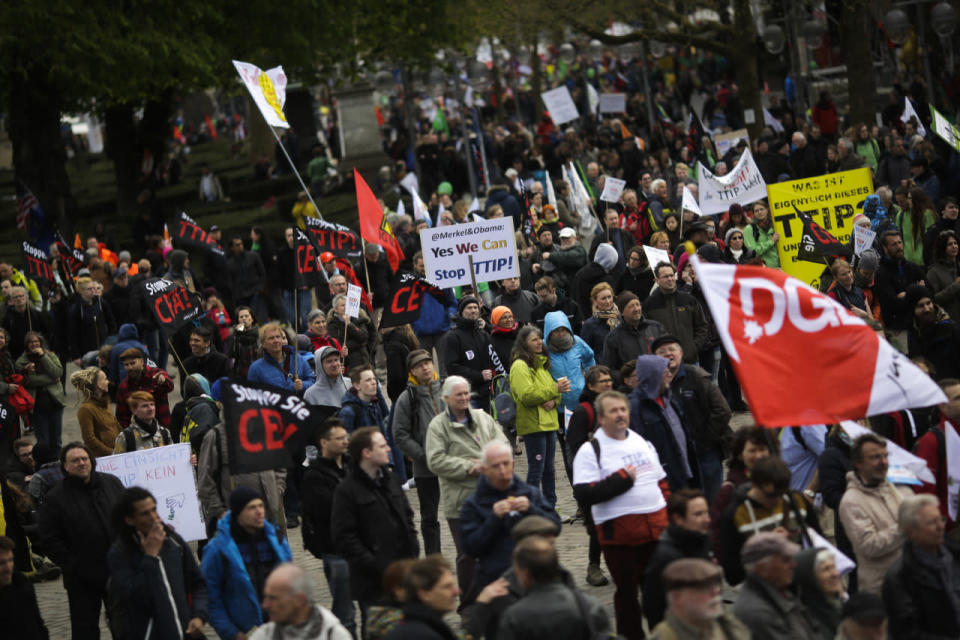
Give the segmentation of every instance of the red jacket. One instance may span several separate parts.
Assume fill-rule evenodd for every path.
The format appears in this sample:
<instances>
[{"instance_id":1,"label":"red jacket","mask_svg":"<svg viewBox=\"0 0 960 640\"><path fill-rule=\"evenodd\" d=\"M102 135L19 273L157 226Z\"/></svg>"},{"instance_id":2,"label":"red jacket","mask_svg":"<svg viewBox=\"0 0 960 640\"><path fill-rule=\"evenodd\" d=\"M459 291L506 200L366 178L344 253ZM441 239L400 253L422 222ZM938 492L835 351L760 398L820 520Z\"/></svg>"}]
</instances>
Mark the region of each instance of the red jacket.
<instances>
[{"instance_id":1,"label":"red jacket","mask_svg":"<svg viewBox=\"0 0 960 640\"><path fill-rule=\"evenodd\" d=\"M128 374L120 384L117 391L116 404L116 417L124 428L129 427L132 416L132 412L128 404L128 400L131 394L136 391L144 391L153 394L156 407L156 418L162 426L169 427L170 421L170 411L168 401L168 393L173 390L174 385L172 380L166 372L156 367L146 366L143 372L137 380L133 380ZM159 381L153 380L157 373L163 374Z\"/></svg>"},{"instance_id":2,"label":"red jacket","mask_svg":"<svg viewBox=\"0 0 960 640\"><path fill-rule=\"evenodd\" d=\"M925 483L915 491L919 493L934 495L938 498L942 515L948 519L948 529L952 529L954 525L953 521L949 519L948 500L948 480L945 460L946 452L940 450L940 442L945 438L945 418L941 416L940 423L923 435L916 443L914 454L926 461L928 467L936 479L936 485Z\"/></svg>"}]
</instances>

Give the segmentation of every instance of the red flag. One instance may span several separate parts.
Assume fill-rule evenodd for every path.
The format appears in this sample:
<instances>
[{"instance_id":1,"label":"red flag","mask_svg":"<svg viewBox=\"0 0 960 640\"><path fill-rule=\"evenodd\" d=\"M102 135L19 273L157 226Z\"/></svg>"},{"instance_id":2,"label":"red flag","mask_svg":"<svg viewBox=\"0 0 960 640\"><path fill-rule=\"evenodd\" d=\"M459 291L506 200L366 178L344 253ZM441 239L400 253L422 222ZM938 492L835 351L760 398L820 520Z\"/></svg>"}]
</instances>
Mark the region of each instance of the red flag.
<instances>
[{"instance_id":1,"label":"red flag","mask_svg":"<svg viewBox=\"0 0 960 640\"><path fill-rule=\"evenodd\" d=\"M207 113L205 116L205 122L212 140L218 140L218 134L210 116Z\"/></svg>"},{"instance_id":2,"label":"red flag","mask_svg":"<svg viewBox=\"0 0 960 640\"><path fill-rule=\"evenodd\" d=\"M383 211L373 193L358 171L354 168L357 201L359 213L361 236L367 242L378 244L384 248L392 270L395 272L404 256L401 248L386 220Z\"/></svg>"},{"instance_id":3,"label":"red flag","mask_svg":"<svg viewBox=\"0 0 960 640\"><path fill-rule=\"evenodd\" d=\"M694 259L697 278L756 422L767 427L836 423L909 408L932 406L947 400L937 385L877 333L831 298L779 270L753 266L707 264Z\"/></svg>"},{"instance_id":4,"label":"red flag","mask_svg":"<svg viewBox=\"0 0 960 640\"><path fill-rule=\"evenodd\" d=\"M350 262L344 258L336 257L335 262L337 267L345 276L349 283L353 284L361 288L361 303L367 308L369 312L373 313L373 307L365 287L360 281Z\"/></svg>"}]
</instances>

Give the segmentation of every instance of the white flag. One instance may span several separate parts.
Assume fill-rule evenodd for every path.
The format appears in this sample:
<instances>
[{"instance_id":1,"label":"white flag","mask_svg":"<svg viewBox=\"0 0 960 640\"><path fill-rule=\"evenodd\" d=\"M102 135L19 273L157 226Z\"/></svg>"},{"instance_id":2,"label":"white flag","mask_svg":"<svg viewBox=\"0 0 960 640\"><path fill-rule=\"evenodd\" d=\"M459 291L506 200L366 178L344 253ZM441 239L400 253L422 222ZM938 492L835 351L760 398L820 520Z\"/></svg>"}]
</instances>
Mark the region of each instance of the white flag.
<instances>
[{"instance_id":1,"label":"white flag","mask_svg":"<svg viewBox=\"0 0 960 640\"><path fill-rule=\"evenodd\" d=\"M891 473L898 467L910 471L917 479L930 484L935 484L936 480L929 468L925 460L909 452L888 439L887 448ZM854 441L858 436L873 432L855 422L847 420L840 423L843 429Z\"/></svg>"},{"instance_id":2,"label":"white flag","mask_svg":"<svg viewBox=\"0 0 960 640\"><path fill-rule=\"evenodd\" d=\"M406 214L405 210L405 206L403 200L399 198L397 207L396 212L398 216L401 216Z\"/></svg>"},{"instance_id":3,"label":"white flag","mask_svg":"<svg viewBox=\"0 0 960 640\"><path fill-rule=\"evenodd\" d=\"M910 121L911 117L915 118L917 133L923 137L926 137L926 131L921 121L919 116L913 106L912 102L908 97L904 97L904 110L900 118L901 122L905 123Z\"/></svg>"},{"instance_id":4,"label":"white flag","mask_svg":"<svg viewBox=\"0 0 960 640\"><path fill-rule=\"evenodd\" d=\"M785 131L783 126L764 106L763 110L764 116L764 123L769 126L777 133L781 133Z\"/></svg>"},{"instance_id":5,"label":"white flag","mask_svg":"<svg viewBox=\"0 0 960 640\"><path fill-rule=\"evenodd\" d=\"M245 85L268 125L278 127L289 128L289 124L283 112L285 101L285 91L287 83L287 78L281 66L265 71L251 64L234 60L233 63Z\"/></svg>"},{"instance_id":6,"label":"white flag","mask_svg":"<svg viewBox=\"0 0 960 640\"><path fill-rule=\"evenodd\" d=\"M682 210L685 210L693 212L698 216L702 216L701 211L696 199L687 186L684 186L682 196Z\"/></svg>"},{"instance_id":7,"label":"white flag","mask_svg":"<svg viewBox=\"0 0 960 640\"><path fill-rule=\"evenodd\" d=\"M411 187L407 189L411 195L413 203L414 217L415 222L422 220L427 223L428 226L432 226L431 219L429 213L428 208L419 196L415 189Z\"/></svg>"},{"instance_id":8,"label":"white flag","mask_svg":"<svg viewBox=\"0 0 960 640\"><path fill-rule=\"evenodd\" d=\"M951 519L956 521L958 516L958 498L960 498L960 436L953 425L949 422L945 422L946 459L948 487L948 512Z\"/></svg>"},{"instance_id":9,"label":"white flag","mask_svg":"<svg viewBox=\"0 0 960 640\"><path fill-rule=\"evenodd\" d=\"M547 196L548 203L556 209L557 207L557 200L555 191L549 171L545 171L545 188Z\"/></svg>"},{"instance_id":10,"label":"white flag","mask_svg":"<svg viewBox=\"0 0 960 640\"><path fill-rule=\"evenodd\" d=\"M726 212L733 203L745 205L767 197L767 186L749 149L746 149L735 167L728 173L722 176L716 176L698 161L699 197L699 206L702 214L709 215Z\"/></svg>"},{"instance_id":11,"label":"white flag","mask_svg":"<svg viewBox=\"0 0 960 640\"><path fill-rule=\"evenodd\" d=\"M586 82L587 90L587 95L590 114L597 114L600 102L599 94L590 82Z\"/></svg>"}]
</instances>

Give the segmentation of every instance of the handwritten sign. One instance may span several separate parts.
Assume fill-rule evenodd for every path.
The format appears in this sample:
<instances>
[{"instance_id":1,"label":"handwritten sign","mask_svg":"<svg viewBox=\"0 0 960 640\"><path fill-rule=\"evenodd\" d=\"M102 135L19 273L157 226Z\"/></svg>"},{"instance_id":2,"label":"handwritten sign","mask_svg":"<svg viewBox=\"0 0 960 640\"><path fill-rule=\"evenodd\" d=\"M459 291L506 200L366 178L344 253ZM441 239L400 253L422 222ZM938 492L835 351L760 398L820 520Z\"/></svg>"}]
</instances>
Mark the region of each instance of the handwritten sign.
<instances>
[{"instance_id":1,"label":"handwritten sign","mask_svg":"<svg viewBox=\"0 0 960 640\"><path fill-rule=\"evenodd\" d=\"M620 93L601 93L599 96L599 109L600 113L622 113L626 112L626 94Z\"/></svg>"},{"instance_id":2,"label":"handwritten sign","mask_svg":"<svg viewBox=\"0 0 960 640\"><path fill-rule=\"evenodd\" d=\"M699 202L702 213L708 215L726 212L733 203L745 205L767 197L767 186L748 148L741 157L735 168L729 173L722 176L716 176L703 165L698 162L699 190Z\"/></svg>"},{"instance_id":3,"label":"handwritten sign","mask_svg":"<svg viewBox=\"0 0 960 640\"><path fill-rule=\"evenodd\" d=\"M600 200L613 203L617 203L625 187L626 180L614 178L610 176L604 176L604 187L601 195Z\"/></svg>"},{"instance_id":4,"label":"handwritten sign","mask_svg":"<svg viewBox=\"0 0 960 640\"><path fill-rule=\"evenodd\" d=\"M420 234L427 278L439 287L444 288L471 284L468 256L472 256L475 277L478 283L519 276L512 216L470 223L421 230Z\"/></svg>"},{"instance_id":5,"label":"handwritten sign","mask_svg":"<svg viewBox=\"0 0 960 640\"><path fill-rule=\"evenodd\" d=\"M655 268L657 264L664 262L672 264L672 260L669 253L664 250L645 245L642 246L651 269Z\"/></svg>"},{"instance_id":6,"label":"handwritten sign","mask_svg":"<svg viewBox=\"0 0 960 640\"><path fill-rule=\"evenodd\" d=\"M359 311L361 300L362 290L360 286L353 284L349 284L348 287L346 305L346 312L350 317L357 318L359 317Z\"/></svg>"},{"instance_id":7,"label":"handwritten sign","mask_svg":"<svg viewBox=\"0 0 960 640\"><path fill-rule=\"evenodd\" d=\"M194 471L190 462L191 450L188 442L97 458L97 471L111 474L118 478L125 487L139 486L150 491L156 500L157 511L163 521L187 541L206 539L206 532L200 508Z\"/></svg>"},{"instance_id":8,"label":"handwritten sign","mask_svg":"<svg viewBox=\"0 0 960 640\"><path fill-rule=\"evenodd\" d=\"M552 90L542 93L541 96L553 122L558 126L570 121L575 120L579 117L579 113L567 87L561 86Z\"/></svg>"},{"instance_id":9,"label":"handwritten sign","mask_svg":"<svg viewBox=\"0 0 960 640\"><path fill-rule=\"evenodd\" d=\"M855 255L859 255L866 249L872 246L873 243L876 236L876 232L866 227L854 226L854 247Z\"/></svg>"}]
</instances>

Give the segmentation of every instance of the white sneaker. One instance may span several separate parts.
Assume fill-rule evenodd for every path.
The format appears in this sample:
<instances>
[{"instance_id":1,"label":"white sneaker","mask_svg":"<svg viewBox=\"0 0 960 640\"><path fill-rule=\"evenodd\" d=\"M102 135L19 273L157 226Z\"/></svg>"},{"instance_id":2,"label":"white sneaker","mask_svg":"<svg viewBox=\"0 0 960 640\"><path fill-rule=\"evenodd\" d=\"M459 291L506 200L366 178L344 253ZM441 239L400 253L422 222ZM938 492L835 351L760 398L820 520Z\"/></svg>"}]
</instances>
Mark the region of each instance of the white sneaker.
<instances>
[{"instance_id":1,"label":"white sneaker","mask_svg":"<svg viewBox=\"0 0 960 640\"><path fill-rule=\"evenodd\" d=\"M411 478L405 482L402 486L402 487L404 491L408 491L416 486L415 478Z\"/></svg>"}]
</instances>

